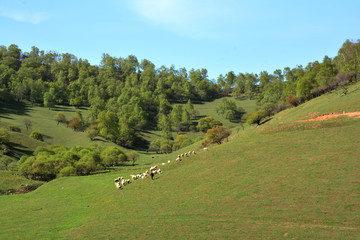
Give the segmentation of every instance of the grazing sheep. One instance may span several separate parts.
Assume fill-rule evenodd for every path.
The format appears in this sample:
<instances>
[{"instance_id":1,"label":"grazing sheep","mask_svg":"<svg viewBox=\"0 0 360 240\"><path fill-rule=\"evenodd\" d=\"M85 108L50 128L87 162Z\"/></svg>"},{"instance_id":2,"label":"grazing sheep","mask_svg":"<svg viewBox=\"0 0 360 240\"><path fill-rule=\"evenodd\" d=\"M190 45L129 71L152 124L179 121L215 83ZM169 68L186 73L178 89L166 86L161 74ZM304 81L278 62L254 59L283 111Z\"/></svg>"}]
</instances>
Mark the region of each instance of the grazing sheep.
<instances>
[{"instance_id":1,"label":"grazing sheep","mask_svg":"<svg viewBox=\"0 0 360 240\"><path fill-rule=\"evenodd\" d=\"M181 157L184 157L184 154L182 152Z\"/></svg>"},{"instance_id":2,"label":"grazing sheep","mask_svg":"<svg viewBox=\"0 0 360 240\"><path fill-rule=\"evenodd\" d=\"M157 170L155 169L159 166L158 165L154 165L156 166L150 167L150 171Z\"/></svg>"},{"instance_id":3,"label":"grazing sheep","mask_svg":"<svg viewBox=\"0 0 360 240\"><path fill-rule=\"evenodd\" d=\"M180 155L176 156L179 158L182 156Z\"/></svg>"},{"instance_id":4,"label":"grazing sheep","mask_svg":"<svg viewBox=\"0 0 360 240\"><path fill-rule=\"evenodd\" d=\"M189 151L188 154L189 157L191 155L191 151Z\"/></svg>"},{"instance_id":5,"label":"grazing sheep","mask_svg":"<svg viewBox=\"0 0 360 240\"><path fill-rule=\"evenodd\" d=\"M120 182L116 181L115 184L116 187L119 191L122 187L121 185Z\"/></svg>"},{"instance_id":6,"label":"grazing sheep","mask_svg":"<svg viewBox=\"0 0 360 240\"><path fill-rule=\"evenodd\" d=\"M168 164L169 163L172 161L168 160Z\"/></svg>"},{"instance_id":7,"label":"grazing sheep","mask_svg":"<svg viewBox=\"0 0 360 240\"><path fill-rule=\"evenodd\" d=\"M203 148L204 151L208 151L208 148L204 147L206 148Z\"/></svg>"},{"instance_id":8,"label":"grazing sheep","mask_svg":"<svg viewBox=\"0 0 360 240\"><path fill-rule=\"evenodd\" d=\"M129 183L130 183L130 180L128 179L122 179L121 184L124 186Z\"/></svg>"},{"instance_id":9,"label":"grazing sheep","mask_svg":"<svg viewBox=\"0 0 360 240\"><path fill-rule=\"evenodd\" d=\"M181 158L177 158L176 161L181 161Z\"/></svg>"},{"instance_id":10,"label":"grazing sheep","mask_svg":"<svg viewBox=\"0 0 360 240\"><path fill-rule=\"evenodd\" d=\"M192 154L195 155L197 153L194 151L192 151Z\"/></svg>"},{"instance_id":11,"label":"grazing sheep","mask_svg":"<svg viewBox=\"0 0 360 240\"><path fill-rule=\"evenodd\" d=\"M165 165L167 163L162 163L162 165Z\"/></svg>"},{"instance_id":12,"label":"grazing sheep","mask_svg":"<svg viewBox=\"0 0 360 240\"><path fill-rule=\"evenodd\" d=\"M130 175L130 177L134 180L135 180L139 177L136 175Z\"/></svg>"}]
</instances>

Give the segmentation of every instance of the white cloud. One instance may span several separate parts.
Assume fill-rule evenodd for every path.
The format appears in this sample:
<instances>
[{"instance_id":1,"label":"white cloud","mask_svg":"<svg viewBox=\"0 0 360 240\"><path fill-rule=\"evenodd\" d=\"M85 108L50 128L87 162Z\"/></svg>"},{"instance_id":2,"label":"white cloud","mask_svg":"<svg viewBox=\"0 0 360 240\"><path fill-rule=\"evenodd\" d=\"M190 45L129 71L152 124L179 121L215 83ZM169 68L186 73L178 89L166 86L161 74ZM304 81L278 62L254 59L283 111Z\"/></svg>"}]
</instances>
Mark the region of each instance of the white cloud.
<instances>
[{"instance_id":1,"label":"white cloud","mask_svg":"<svg viewBox=\"0 0 360 240\"><path fill-rule=\"evenodd\" d=\"M22 22L34 24L38 24L47 20L48 18L48 16L43 13L34 13L24 12L6 11L2 11L0 14L0 16L9 18L19 22Z\"/></svg>"},{"instance_id":2,"label":"white cloud","mask_svg":"<svg viewBox=\"0 0 360 240\"><path fill-rule=\"evenodd\" d=\"M131 3L132 7L136 13L152 24L155 24L175 33L182 35L191 35L196 34L197 36L202 35L202 37L209 34L209 30L212 19L218 15L219 12L215 5L208 4L208 1L178 0L132 0Z\"/></svg>"}]
</instances>

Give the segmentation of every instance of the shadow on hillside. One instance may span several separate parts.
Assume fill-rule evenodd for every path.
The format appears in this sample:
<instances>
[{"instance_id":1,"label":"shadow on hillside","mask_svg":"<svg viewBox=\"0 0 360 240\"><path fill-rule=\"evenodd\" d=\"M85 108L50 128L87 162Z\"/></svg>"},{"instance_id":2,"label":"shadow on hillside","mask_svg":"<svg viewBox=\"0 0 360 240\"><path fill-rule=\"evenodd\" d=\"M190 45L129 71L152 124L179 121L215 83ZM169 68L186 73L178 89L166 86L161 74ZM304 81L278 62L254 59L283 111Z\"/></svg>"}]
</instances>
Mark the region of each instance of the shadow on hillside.
<instances>
[{"instance_id":1,"label":"shadow on hillside","mask_svg":"<svg viewBox=\"0 0 360 240\"><path fill-rule=\"evenodd\" d=\"M146 130L141 130L141 133L145 133L150 134L157 136L161 136L159 134Z\"/></svg>"},{"instance_id":2,"label":"shadow on hillside","mask_svg":"<svg viewBox=\"0 0 360 240\"><path fill-rule=\"evenodd\" d=\"M141 137L137 137L134 143L133 147L130 148L138 151L145 151L149 148L150 142L145 139Z\"/></svg>"},{"instance_id":3,"label":"shadow on hillside","mask_svg":"<svg viewBox=\"0 0 360 240\"><path fill-rule=\"evenodd\" d=\"M26 155L32 155L33 151L31 150L26 150L27 147L23 145L16 143L9 143L11 151L7 154L12 157L20 159L21 156Z\"/></svg>"},{"instance_id":4,"label":"shadow on hillside","mask_svg":"<svg viewBox=\"0 0 360 240\"><path fill-rule=\"evenodd\" d=\"M54 138L48 135L42 134L44 138L44 140L47 139L52 139Z\"/></svg>"},{"instance_id":5,"label":"shadow on hillside","mask_svg":"<svg viewBox=\"0 0 360 240\"><path fill-rule=\"evenodd\" d=\"M271 120L273 118L269 118L265 120L258 125L262 125Z\"/></svg>"},{"instance_id":6,"label":"shadow on hillside","mask_svg":"<svg viewBox=\"0 0 360 240\"><path fill-rule=\"evenodd\" d=\"M28 115L28 113L30 110L30 106L31 105L20 102L15 102L11 103L1 103L0 106L0 117L10 119L14 119L8 116L8 115L12 114L21 115Z\"/></svg>"},{"instance_id":7,"label":"shadow on hillside","mask_svg":"<svg viewBox=\"0 0 360 240\"><path fill-rule=\"evenodd\" d=\"M63 106L59 105L54 106L56 107L50 108L55 111L68 112L75 112L75 110L68 107Z\"/></svg>"}]
</instances>

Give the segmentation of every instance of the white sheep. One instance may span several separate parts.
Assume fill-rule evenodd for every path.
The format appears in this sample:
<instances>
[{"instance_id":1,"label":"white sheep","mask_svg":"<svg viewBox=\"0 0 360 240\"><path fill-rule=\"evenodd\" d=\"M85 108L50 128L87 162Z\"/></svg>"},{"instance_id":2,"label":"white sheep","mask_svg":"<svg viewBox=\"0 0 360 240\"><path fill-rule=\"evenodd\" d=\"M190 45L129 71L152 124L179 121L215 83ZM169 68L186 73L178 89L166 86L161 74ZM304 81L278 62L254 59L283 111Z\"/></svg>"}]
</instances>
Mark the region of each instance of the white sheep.
<instances>
[{"instance_id":1,"label":"white sheep","mask_svg":"<svg viewBox=\"0 0 360 240\"><path fill-rule=\"evenodd\" d=\"M119 190L122 188L120 182L116 181L115 184L116 188Z\"/></svg>"},{"instance_id":2,"label":"white sheep","mask_svg":"<svg viewBox=\"0 0 360 240\"><path fill-rule=\"evenodd\" d=\"M168 164L169 163L172 161L168 160Z\"/></svg>"},{"instance_id":3,"label":"white sheep","mask_svg":"<svg viewBox=\"0 0 360 240\"><path fill-rule=\"evenodd\" d=\"M208 148L206 147L202 149L205 151L208 151Z\"/></svg>"},{"instance_id":4,"label":"white sheep","mask_svg":"<svg viewBox=\"0 0 360 240\"><path fill-rule=\"evenodd\" d=\"M195 155L197 153L194 151L192 151L192 154Z\"/></svg>"},{"instance_id":5,"label":"white sheep","mask_svg":"<svg viewBox=\"0 0 360 240\"><path fill-rule=\"evenodd\" d=\"M154 165L156 166L150 167L150 171L157 170L155 169L159 166L158 165Z\"/></svg>"}]
</instances>

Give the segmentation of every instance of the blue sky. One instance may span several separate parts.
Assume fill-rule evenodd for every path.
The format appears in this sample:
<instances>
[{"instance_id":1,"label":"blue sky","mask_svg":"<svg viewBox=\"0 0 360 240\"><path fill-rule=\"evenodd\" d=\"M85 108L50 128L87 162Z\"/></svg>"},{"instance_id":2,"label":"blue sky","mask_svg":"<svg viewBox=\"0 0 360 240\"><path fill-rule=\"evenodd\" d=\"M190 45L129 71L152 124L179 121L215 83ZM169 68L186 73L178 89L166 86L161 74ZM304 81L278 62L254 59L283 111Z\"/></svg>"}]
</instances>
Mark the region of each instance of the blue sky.
<instances>
[{"instance_id":1,"label":"blue sky","mask_svg":"<svg viewBox=\"0 0 360 240\"><path fill-rule=\"evenodd\" d=\"M206 68L210 79L215 79L220 75L233 70L236 74L240 72L258 73L265 70L271 73L276 69L303 65L316 60L321 61L325 55L333 58L346 39L360 39L360 0L317 0L290 1L270 0L156 0L104 0L100 1L66 0L57 1L43 0L0 0L0 45L16 44L24 51L30 52L33 45L46 52L71 53L79 58L86 59L92 64L99 65L103 52L115 57L126 57L133 53L139 60L148 59L157 67L174 65L177 69L184 67L188 70Z\"/></svg>"}]
</instances>

